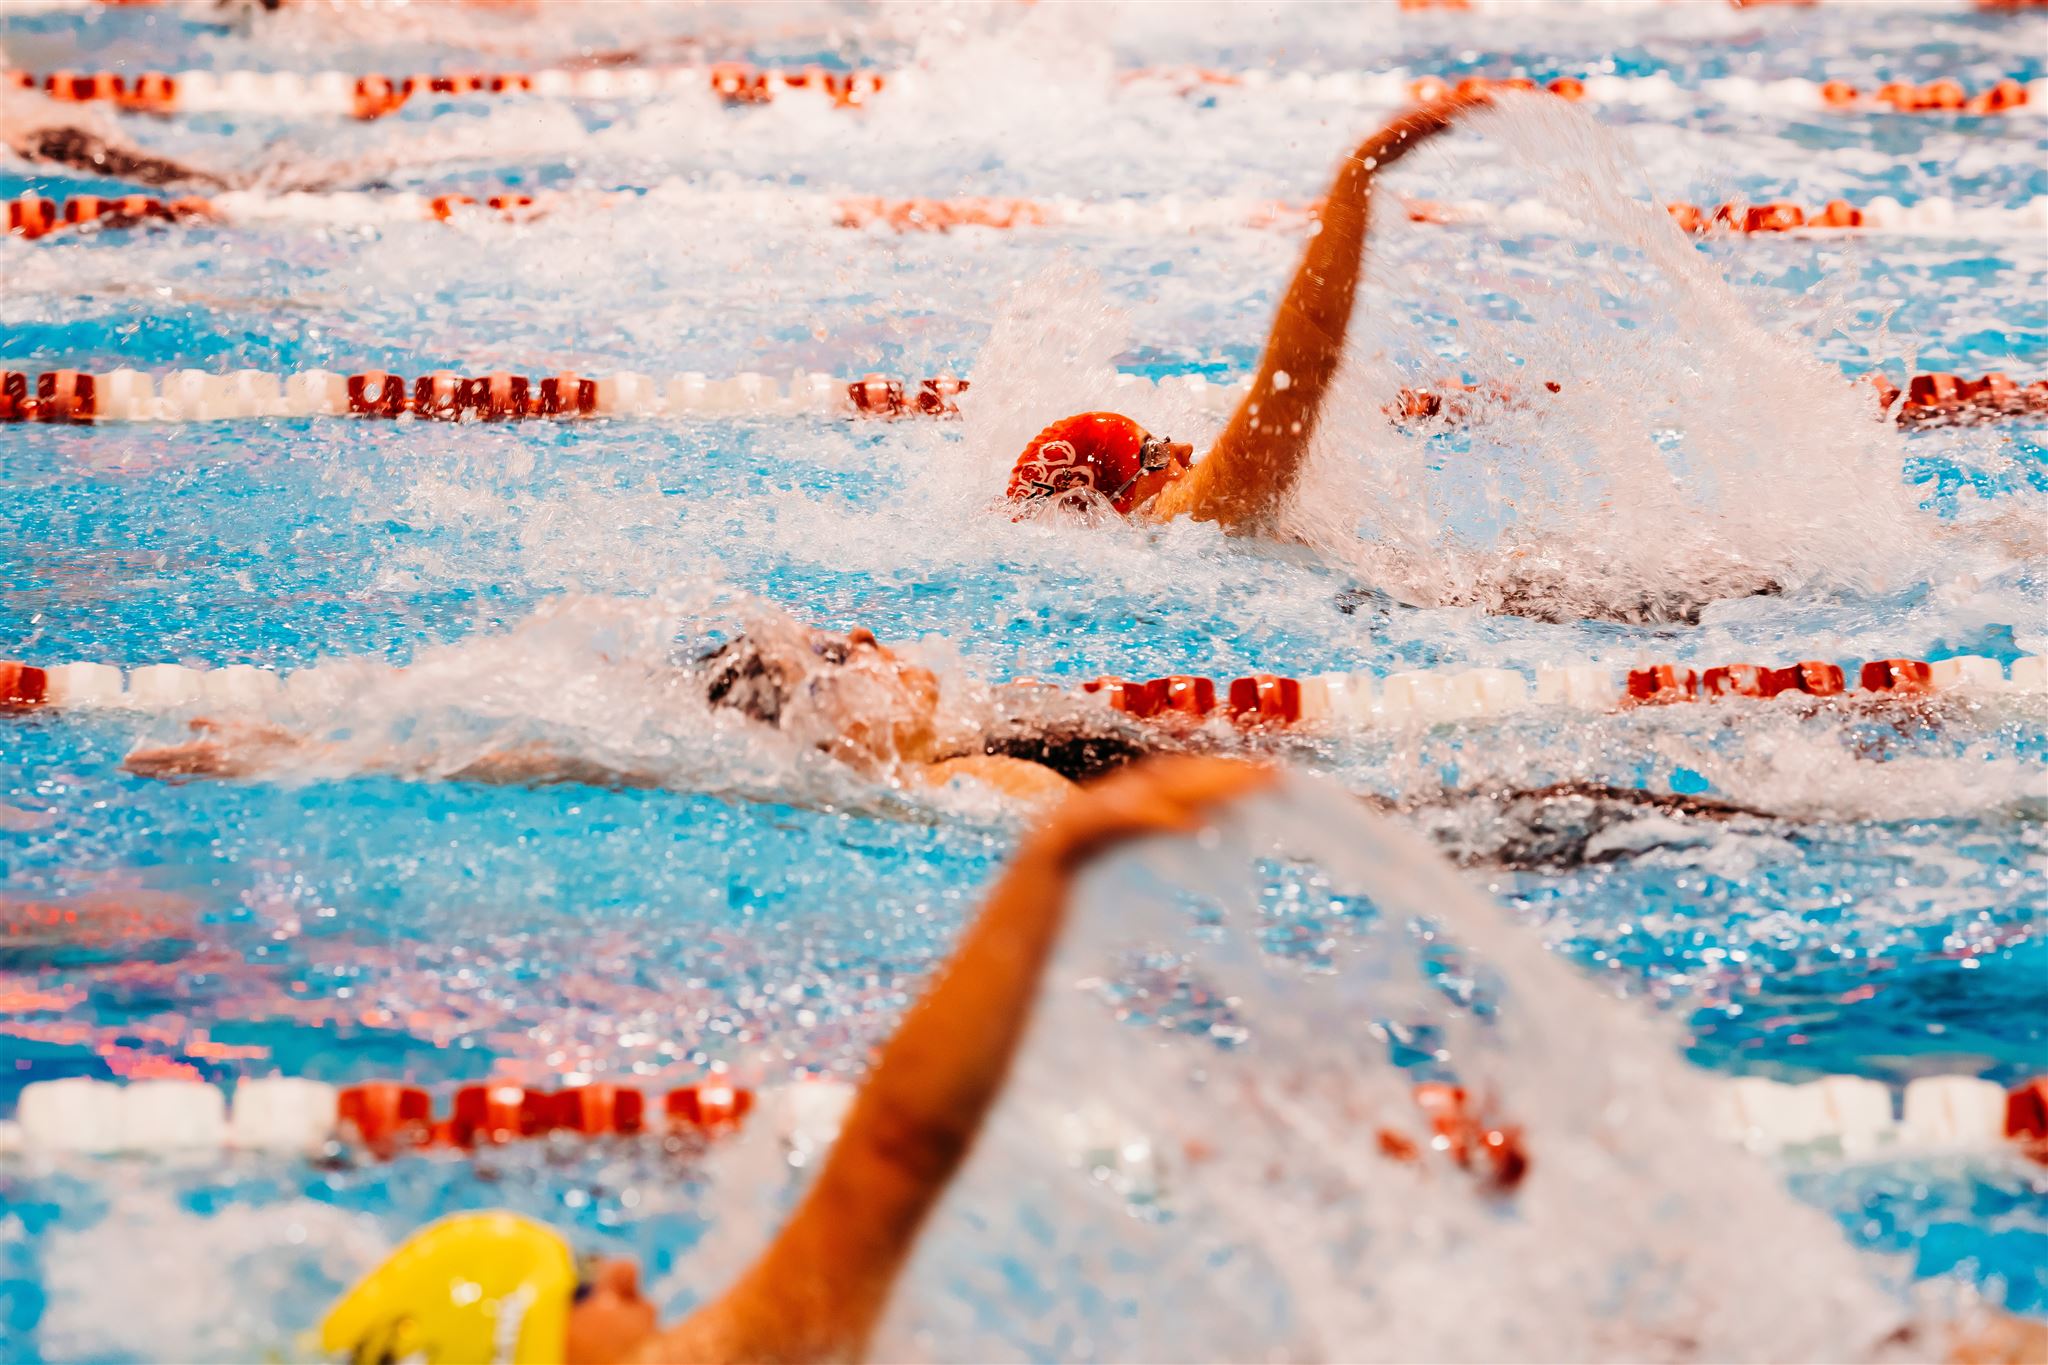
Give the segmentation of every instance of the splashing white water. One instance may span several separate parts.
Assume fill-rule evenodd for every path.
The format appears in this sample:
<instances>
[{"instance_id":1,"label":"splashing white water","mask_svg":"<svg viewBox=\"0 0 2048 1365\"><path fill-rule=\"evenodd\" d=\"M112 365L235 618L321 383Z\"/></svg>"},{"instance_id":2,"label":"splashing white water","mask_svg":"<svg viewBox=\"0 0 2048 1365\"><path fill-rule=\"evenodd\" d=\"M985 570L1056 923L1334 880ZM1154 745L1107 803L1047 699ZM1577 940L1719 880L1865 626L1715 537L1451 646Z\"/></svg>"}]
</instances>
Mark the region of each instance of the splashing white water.
<instances>
[{"instance_id":1,"label":"splashing white water","mask_svg":"<svg viewBox=\"0 0 2048 1365\"><path fill-rule=\"evenodd\" d=\"M1706 1078L1678 1060L1670 1030L1588 985L1462 883L1426 846L1317 783L1294 778L1279 796L1237 810L1213 840L1168 842L1105 868L1085 885L1010 1089L949 1205L936 1219L879 1353L1125 1359L1842 1359L1869 1356L1903 1316L1825 1215L1794 1203L1764 1166L1706 1133ZM1378 1129L1418 1129L1407 1075L1389 1061L1389 1034L1436 1055L1525 1132L1531 1173L1508 1202L1497 1201L1440 1158L1408 1167L1379 1154ZM1334 932L1326 970L1304 971L1261 955L1254 936L1255 859L1313 860L1308 898L1369 895L1377 912ZM1226 1006L1242 1045L1108 1022L1092 981L1132 942ZM1108 1116L1157 1160L1164 1192L1149 1216L1059 1167L1060 1129L1078 1111ZM1186 952L1189 901L1221 914ZM1472 990L1501 1004L1489 1018L1455 1003ZM1423 956L1449 952L1443 977L1432 985Z\"/></svg>"},{"instance_id":2,"label":"splashing white water","mask_svg":"<svg viewBox=\"0 0 2048 1365\"><path fill-rule=\"evenodd\" d=\"M1349 403L1327 433L1289 529L1411 602L1470 603L1557 619L1592 616L1658 620L1696 615L1702 603L1777 588L1884 587L1921 568L1938 530L1900 478L1901 436L1880 422L1870 394L1847 383L1786 325L1787 303L1736 289L1648 197L1633 197L1648 178L1617 136L1557 99L1508 98L1468 123L1582 225L1581 251L1568 268L1529 269L1504 252L1446 278L1405 259L1398 274L1384 256L1428 247L1382 209L1375 295L1390 292L1454 328L1457 350L1395 368L1374 357L1382 346L1425 355L1431 345L1415 328L1387 321L1384 302L1354 339ZM1402 381L1434 388L1461 370L1512 391L1473 397L1468 451L1418 433L1389 432L1377 409ZM1446 177L1402 168L1427 191ZM1820 300L1823 328L1839 311Z\"/></svg>"}]
</instances>

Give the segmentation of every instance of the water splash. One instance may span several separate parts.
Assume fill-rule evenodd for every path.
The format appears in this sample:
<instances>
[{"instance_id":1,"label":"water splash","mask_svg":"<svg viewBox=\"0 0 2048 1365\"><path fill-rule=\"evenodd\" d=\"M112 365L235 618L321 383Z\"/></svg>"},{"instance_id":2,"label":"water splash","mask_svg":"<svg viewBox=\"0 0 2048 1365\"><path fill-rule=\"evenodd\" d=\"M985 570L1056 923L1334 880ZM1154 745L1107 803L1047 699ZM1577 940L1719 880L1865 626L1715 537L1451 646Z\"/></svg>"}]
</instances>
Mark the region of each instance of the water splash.
<instances>
[{"instance_id":1,"label":"water splash","mask_svg":"<svg viewBox=\"0 0 2048 1365\"><path fill-rule=\"evenodd\" d=\"M1904 1315L1824 1215L1796 1204L1764 1166L1705 1132L1706 1078L1678 1060L1671 1030L1590 986L1466 886L1425 845L1311 780L1294 778L1277 797L1242 809L1200 847L1176 840L1103 869L1086 883L1010 1090L949 1206L937 1219L879 1353L1130 1359L1838 1359L1869 1356ZM1417 1126L1398 1052L1458 1079L1524 1128L1532 1163L1527 1181L1504 1203L1443 1161L1398 1165L1379 1154L1377 1130ZM1135 942L1227 1021L1202 1030L1107 1023L1099 987L1105 965ZM1260 951L1258 860L1316 864L1304 895L1343 920L1308 970ZM1157 1164L1160 1193L1133 1202L1060 1169L1061 1128L1077 1111L1106 1116Z\"/></svg>"},{"instance_id":2,"label":"water splash","mask_svg":"<svg viewBox=\"0 0 2048 1365\"><path fill-rule=\"evenodd\" d=\"M1424 323L1378 320L1354 344L1351 403L1329 434L1290 529L1411 602L1470 603L1554 619L1688 620L1715 599L1818 588L1884 589L1921 572L1938 530L1899 478L1904 438L1881 422L1869 394L1847 384L1786 321L1796 310L1815 312L1824 331L1841 311L1823 298L1795 302L1735 288L1642 190L1649 178L1616 134L1558 100L1509 97L1468 123L1583 227L1574 259L1533 268L1505 250L1487 255L1478 266L1419 268L1399 241L1380 263L1375 293L1393 292ZM1475 394L1463 436L1389 432L1375 408L1402 381L1440 388L1446 372L1509 385L1507 392ZM1397 368L1375 354L1382 347L1416 356ZM1445 178L1402 168L1426 187Z\"/></svg>"}]
</instances>

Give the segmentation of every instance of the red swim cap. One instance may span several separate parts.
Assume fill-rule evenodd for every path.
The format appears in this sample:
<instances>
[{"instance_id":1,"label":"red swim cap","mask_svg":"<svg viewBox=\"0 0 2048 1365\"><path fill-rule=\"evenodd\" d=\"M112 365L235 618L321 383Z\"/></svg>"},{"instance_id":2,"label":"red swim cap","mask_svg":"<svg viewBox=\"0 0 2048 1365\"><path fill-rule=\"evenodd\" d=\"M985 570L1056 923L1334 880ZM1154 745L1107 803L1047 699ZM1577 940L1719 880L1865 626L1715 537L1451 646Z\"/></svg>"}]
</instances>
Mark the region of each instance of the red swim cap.
<instances>
[{"instance_id":1,"label":"red swim cap","mask_svg":"<svg viewBox=\"0 0 2048 1365\"><path fill-rule=\"evenodd\" d=\"M1089 488L1110 502L1118 513L1129 513L1136 504L1135 484L1144 467L1143 450L1149 438L1143 428L1130 418L1110 412L1089 412L1064 418L1049 425L1030 442L1014 464L1006 495L1017 502L1056 497L1075 489Z\"/></svg>"}]
</instances>

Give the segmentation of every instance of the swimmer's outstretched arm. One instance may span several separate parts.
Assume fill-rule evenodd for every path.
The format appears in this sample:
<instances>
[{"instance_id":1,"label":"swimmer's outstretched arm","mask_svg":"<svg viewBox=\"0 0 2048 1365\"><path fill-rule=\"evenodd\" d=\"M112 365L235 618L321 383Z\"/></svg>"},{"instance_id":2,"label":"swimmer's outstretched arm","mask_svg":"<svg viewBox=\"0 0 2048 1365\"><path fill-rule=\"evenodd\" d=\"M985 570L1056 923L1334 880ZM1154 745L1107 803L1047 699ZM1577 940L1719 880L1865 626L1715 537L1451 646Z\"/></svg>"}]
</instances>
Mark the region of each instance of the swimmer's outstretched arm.
<instances>
[{"instance_id":1,"label":"swimmer's outstretched arm","mask_svg":"<svg viewBox=\"0 0 2048 1365\"><path fill-rule=\"evenodd\" d=\"M194 738L176 744L140 746L124 758L122 767L132 774L173 782L201 779L234 779L258 777L295 766L303 768L332 754L336 748L280 726L261 723L218 721L202 717L188 723ZM616 768L530 742L485 753L453 771L389 756L350 755L347 762L352 772L444 777L454 781L523 786L582 785L618 788L645 788L661 785L651 774Z\"/></svg>"},{"instance_id":2,"label":"swimmer's outstretched arm","mask_svg":"<svg viewBox=\"0 0 2048 1365\"><path fill-rule=\"evenodd\" d=\"M1268 515L1292 488L1306 459L1321 407L1340 360L1361 274L1375 174L1451 124L1455 117L1481 101L1446 100L1409 112L1366 139L1342 165L1330 187L1316 227L1279 308L1254 383L1205 459L1159 494L1150 512L1159 521L1183 515L1237 529Z\"/></svg>"},{"instance_id":3,"label":"swimmer's outstretched arm","mask_svg":"<svg viewBox=\"0 0 2048 1365\"><path fill-rule=\"evenodd\" d=\"M75 125L56 125L10 131L6 141L10 149L25 160L55 164L86 173L141 183L154 188L191 187L218 190L229 188L231 181L220 175L150 153Z\"/></svg>"},{"instance_id":4,"label":"swimmer's outstretched arm","mask_svg":"<svg viewBox=\"0 0 2048 1365\"><path fill-rule=\"evenodd\" d=\"M1092 858L1127 839L1197 828L1215 807L1270 783L1270 770L1220 759L1180 757L1147 761L1073 795L1028 837L952 956L882 1051L824 1167L794 1215L764 1254L725 1295L644 1344L637 1358L647 1362L796 1362L855 1359L862 1354L925 1219L964 1160L1003 1083L1028 1023L1039 980L1062 927L1075 876Z\"/></svg>"}]
</instances>

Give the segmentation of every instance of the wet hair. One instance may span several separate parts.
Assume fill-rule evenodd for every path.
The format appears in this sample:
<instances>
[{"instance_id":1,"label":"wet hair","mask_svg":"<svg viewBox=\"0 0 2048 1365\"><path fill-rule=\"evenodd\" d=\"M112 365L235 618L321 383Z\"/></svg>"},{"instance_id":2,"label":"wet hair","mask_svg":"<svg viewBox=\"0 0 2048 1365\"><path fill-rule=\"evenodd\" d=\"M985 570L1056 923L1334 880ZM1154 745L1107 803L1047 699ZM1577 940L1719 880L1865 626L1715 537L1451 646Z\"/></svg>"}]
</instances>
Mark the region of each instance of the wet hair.
<instances>
[{"instance_id":1,"label":"wet hair","mask_svg":"<svg viewBox=\"0 0 2048 1365\"><path fill-rule=\"evenodd\" d=\"M1082 716L1010 717L997 723L977 741L981 753L1038 763L1074 781L1084 783L1117 770L1155 751L1179 747L1162 735L1118 724L1113 719ZM811 669L770 655L750 636L742 634L698 656L695 662L711 708L735 710L757 722L776 727ZM830 637L812 642L810 652L817 664L829 667L847 664L854 647L849 641Z\"/></svg>"},{"instance_id":2,"label":"wet hair","mask_svg":"<svg viewBox=\"0 0 2048 1365\"><path fill-rule=\"evenodd\" d=\"M706 701L711 707L737 710L752 719L771 726L779 725L782 712L794 695L796 680L772 665L757 642L743 634L699 656L696 663L704 679Z\"/></svg>"},{"instance_id":3,"label":"wet hair","mask_svg":"<svg viewBox=\"0 0 2048 1365\"><path fill-rule=\"evenodd\" d=\"M986 754L1020 759L1045 766L1074 782L1087 782L1122 768L1156 750L1159 746L1146 742L1148 736L1106 730L1074 721L1058 721L1042 727L1014 724L984 737L981 750Z\"/></svg>"},{"instance_id":4,"label":"wet hair","mask_svg":"<svg viewBox=\"0 0 2048 1365\"><path fill-rule=\"evenodd\" d=\"M803 680L818 666L839 667L848 663L855 647L849 639L828 637L812 640L809 649L810 662L795 662L769 655L753 637L743 633L697 657L695 663L704 678L707 703L714 708L732 709L762 723L775 727Z\"/></svg>"}]
</instances>

